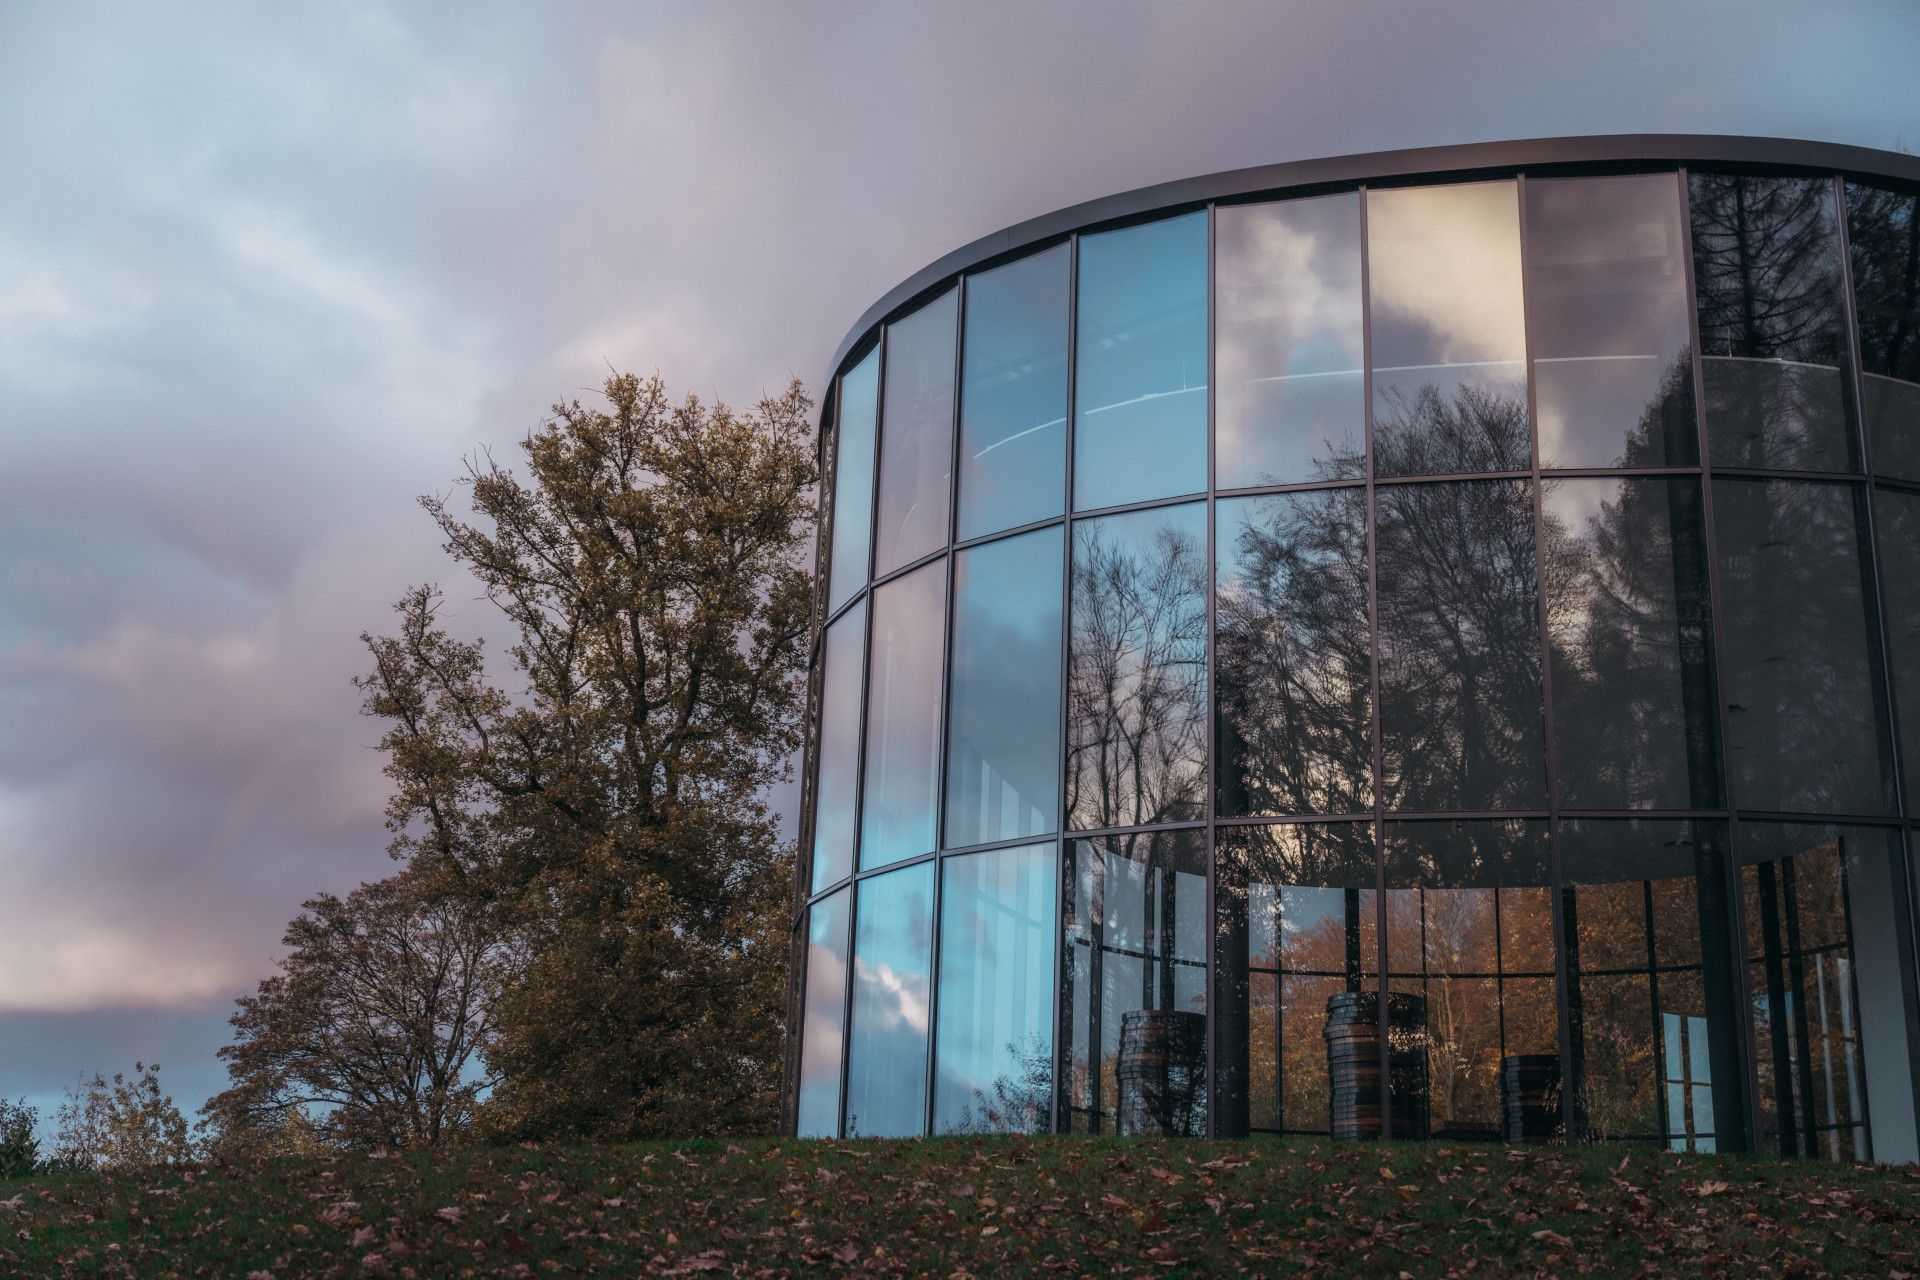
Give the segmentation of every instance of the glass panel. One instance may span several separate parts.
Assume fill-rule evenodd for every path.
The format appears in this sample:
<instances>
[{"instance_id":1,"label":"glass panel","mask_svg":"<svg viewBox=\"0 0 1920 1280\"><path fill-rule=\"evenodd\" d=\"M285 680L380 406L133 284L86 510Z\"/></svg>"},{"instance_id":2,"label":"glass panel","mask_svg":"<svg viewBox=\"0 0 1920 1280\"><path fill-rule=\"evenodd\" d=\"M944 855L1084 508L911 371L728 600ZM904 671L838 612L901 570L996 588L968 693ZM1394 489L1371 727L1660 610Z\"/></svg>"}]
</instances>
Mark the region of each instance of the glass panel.
<instances>
[{"instance_id":1,"label":"glass panel","mask_svg":"<svg viewBox=\"0 0 1920 1280\"><path fill-rule=\"evenodd\" d=\"M1542 467L1685 466L1697 463L1697 433L1689 343L1685 262L1686 245L1678 178L1673 173L1585 178L1531 179L1525 184L1527 280L1532 364Z\"/></svg>"},{"instance_id":2,"label":"glass panel","mask_svg":"<svg viewBox=\"0 0 1920 1280\"><path fill-rule=\"evenodd\" d=\"M1560 801L1572 809L1711 808L1719 806L1718 714L1712 691L1711 617L1699 482L1691 477L1549 480L1543 486L1546 573Z\"/></svg>"},{"instance_id":3,"label":"glass panel","mask_svg":"<svg viewBox=\"0 0 1920 1280\"><path fill-rule=\"evenodd\" d=\"M1219 828L1215 893L1216 1091L1219 1101L1218 1134L1235 1137L1256 1129L1330 1134L1337 1110L1342 1137L1360 1137L1364 1110L1371 1106L1369 1136L1378 1136L1377 1074L1366 1070L1364 1044L1370 1044L1377 1065L1377 1003L1357 1012L1351 993L1378 992L1378 918L1372 826L1366 823L1304 823ZM1371 1082L1374 1092L1370 1101L1357 1100L1355 1092Z\"/></svg>"},{"instance_id":4,"label":"glass panel","mask_svg":"<svg viewBox=\"0 0 1920 1280\"><path fill-rule=\"evenodd\" d=\"M1205 212L1081 238L1079 244L1074 507L1083 510L1201 491L1207 487L1207 219Z\"/></svg>"},{"instance_id":5,"label":"glass panel","mask_svg":"<svg viewBox=\"0 0 1920 1280\"><path fill-rule=\"evenodd\" d=\"M969 277L967 282L960 431L958 537L964 540L1061 514L1064 497L1070 247L1062 245L1000 268Z\"/></svg>"},{"instance_id":6,"label":"glass panel","mask_svg":"<svg viewBox=\"0 0 1920 1280\"><path fill-rule=\"evenodd\" d=\"M1204 832L1176 831L1071 842L1067 873L1071 889L1065 933L1068 956L1063 997L1071 1036L1065 1103L1072 1131L1198 1136L1206 1134L1207 862Z\"/></svg>"},{"instance_id":7,"label":"glass panel","mask_svg":"<svg viewBox=\"0 0 1920 1280\"><path fill-rule=\"evenodd\" d=\"M1907 884L1897 831L1869 828L1742 821L1739 832L1756 1055L1767 1149L1786 1155L1815 1155L1838 1160L1909 1161L1916 1151L1910 1058L1915 1011Z\"/></svg>"},{"instance_id":8,"label":"glass panel","mask_svg":"<svg viewBox=\"0 0 1920 1280\"><path fill-rule=\"evenodd\" d=\"M1849 242L1864 388L1864 410L1876 473L1920 481L1920 195L1847 184Z\"/></svg>"},{"instance_id":9,"label":"glass panel","mask_svg":"<svg viewBox=\"0 0 1920 1280\"><path fill-rule=\"evenodd\" d=\"M867 737L859 861L863 870L933 851L936 839L935 816L939 761L939 726L946 576L945 561L934 563L876 589L873 596L872 652L868 694Z\"/></svg>"},{"instance_id":10,"label":"glass panel","mask_svg":"<svg viewBox=\"0 0 1920 1280\"><path fill-rule=\"evenodd\" d=\"M1362 289L1359 196L1341 195L1254 205L1222 206L1216 210L1216 283L1219 332L1215 355L1219 387L1215 431L1217 485L1221 488L1287 484L1365 475Z\"/></svg>"},{"instance_id":11,"label":"glass panel","mask_svg":"<svg viewBox=\"0 0 1920 1280\"><path fill-rule=\"evenodd\" d=\"M862 658L865 644L866 604L864 600L829 627L825 633L819 735L816 749L818 765L813 837L812 892L818 892L850 874L853 865L862 681Z\"/></svg>"},{"instance_id":12,"label":"glass panel","mask_svg":"<svg viewBox=\"0 0 1920 1280\"><path fill-rule=\"evenodd\" d=\"M1527 480L1496 480L1389 486L1377 490L1377 594L1385 803L1389 809L1423 812L1544 807L1544 756L1533 512Z\"/></svg>"},{"instance_id":13,"label":"glass panel","mask_svg":"<svg viewBox=\"0 0 1920 1280\"><path fill-rule=\"evenodd\" d=\"M1558 1043L1552 985L1551 923L1546 822L1534 821L1387 823L1384 829L1389 973L1396 998L1389 1006L1390 1034L1400 1025L1400 1046L1425 1053L1425 1096L1396 1106L1395 1138L1546 1140L1561 1135ZM1511 957L1504 946L1510 936L1522 942ZM1417 1088L1422 1072L1409 1073Z\"/></svg>"},{"instance_id":14,"label":"glass panel","mask_svg":"<svg viewBox=\"0 0 1920 1280\"><path fill-rule=\"evenodd\" d=\"M917 1137L925 1131L926 1073L932 949L933 863L926 862L858 883L845 1133L850 1137Z\"/></svg>"},{"instance_id":15,"label":"glass panel","mask_svg":"<svg viewBox=\"0 0 1920 1280\"><path fill-rule=\"evenodd\" d=\"M1204 804L1206 733L1206 510L1198 503L1079 521L1074 528L1068 698L1069 735L1068 808L1070 829L1090 830L1150 825L1199 818Z\"/></svg>"},{"instance_id":16,"label":"glass panel","mask_svg":"<svg viewBox=\"0 0 1920 1280\"><path fill-rule=\"evenodd\" d=\"M882 576L947 544L953 422L957 291L952 291L888 328L876 536L875 575Z\"/></svg>"},{"instance_id":17,"label":"glass panel","mask_svg":"<svg viewBox=\"0 0 1920 1280\"><path fill-rule=\"evenodd\" d=\"M956 567L946 833L948 848L1052 833L1058 829L1060 676L1063 531L1055 527L959 552Z\"/></svg>"},{"instance_id":18,"label":"glass panel","mask_svg":"<svg viewBox=\"0 0 1920 1280\"><path fill-rule=\"evenodd\" d=\"M1051 1126L1053 1066L1052 978L1055 966L1056 852L1052 844L959 856L945 861L941 908L941 951L934 1128L936 1133L1047 1132Z\"/></svg>"},{"instance_id":19,"label":"glass panel","mask_svg":"<svg viewBox=\"0 0 1920 1280\"><path fill-rule=\"evenodd\" d=\"M1909 746L1902 756L1910 807L1920 800L1920 495L1878 487L1874 496L1880 564L1880 580L1888 627L1887 643L1898 714Z\"/></svg>"},{"instance_id":20,"label":"glass panel","mask_svg":"<svg viewBox=\"0 0 1920 1280\"><path fill-rule=\"evenodd\" d=\"M1374 468L1378 476L1398 476L1525 470L1531 465L1518 203L1515 183L1504 181L1446 186L1371 190L1366 195L1373 372Z\"/></svg>"},{"instance_id":21,"label":"glass panel","mask_svg":"<svg viewBox=\"0 0 1920 1280\"><path fill-rule=\"evenodd\" d=\"M1712 466L1841 471L1857 469L1858 463L1839 365L1846 343L1840 293L1840 253L1829 180L1696 173L1691 176L1691 220L1709 456Z\"/></svg>"},{"instance_id":22,"label":"glass panel","mask_svg":"<svg viewBox=\"0 0 1920 1280\"><path fill-rule=\"evenodd\" d=\"M871 528L877 419L879 355L877 349L840 379L835 472L831 514L832 534L828 605L830 611L848 599L867 581Z\"/></svg>"},{"instance_id":23,"label":"glass panel","mask_svg":"<svg viewBox=\"0 0 1920 1280\"><path fill-rule=\"evenodd\" d=\"M1734 773L1736 802L1745 809L1875 814L1891 808L1891 768L1872 638L1877 633L1864 590L1862 493L1851 484L1716 477L1713 484L1723 623L1726 631L1723 664L1730 721L1729 759Z\"/></svg>"},{"instance_id":24,"label":"glass panel","mask_svg":"<svg viewBox=\"0 0 1920 1280\"><path fill-rule=\"evenodd\" d=\"M1372 808L1370 668L1365 489L1353 488L1219 501L1217 508L1217 806L1222 816L1359 813Z\"/></svg>"},{"instance_id":25,"label":"glass panel","mask_svg":"<svg viewBox=\"0 0 1920 1280\"><path fill-rule=\"evenodd\" d=\"M1743 1078L1736 1021L1743 1000L1735 967L1724 824L1660 820L1567 819L1561 824L1562 924L1565 940L1576 1121L1590 1141L1640 1140L1685 1152L1716 1149L1714 1080L1724 1080L1726 1116L1740 1116L1739 1081Z\"/></svg>"},{"instance_id":26,"label":"glass panel","mask_svg":"<svg viewBox=\"0 0 1920 1280\"><path fill-rule=\"evenodd\" d=\"M846 995L849 891L844 889L812 906L809 913L805 995L797 1099L797 1137L839 1137L841 1067Z\"/></svg>"}]
</instances>

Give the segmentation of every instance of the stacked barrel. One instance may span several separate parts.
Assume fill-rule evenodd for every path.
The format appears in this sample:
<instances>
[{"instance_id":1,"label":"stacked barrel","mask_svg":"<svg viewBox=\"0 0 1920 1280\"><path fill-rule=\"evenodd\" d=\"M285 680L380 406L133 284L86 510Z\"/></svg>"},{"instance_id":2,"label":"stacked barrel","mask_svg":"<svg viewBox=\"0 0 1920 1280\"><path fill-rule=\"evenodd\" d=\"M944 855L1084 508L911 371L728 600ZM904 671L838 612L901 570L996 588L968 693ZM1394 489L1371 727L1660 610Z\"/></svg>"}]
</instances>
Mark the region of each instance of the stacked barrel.
<instances>
[{"instance_id":1,"label":"stacked barrel","mask_svg":"<svg viewBox=\"0 0 1920 1280\"><path fill-rule=\"evenodd\" d=\"M1205 1016L1189 1011L1142 1009L1122 1013L1117 1074L1118 1133L1129 1135L1202 1136L1205 1131Z\"/></svg>"},{"instance_id":2,"label":"stacked barrel","mask_svg":"<svg viewBox=\"0 0 1920 1280\"><path fill-rule=\"evenodd\" d=\"M1562 1136L1560 1059L1558 1054L1513 1054L1502 1058L1501 1085L1503 1135L1509 1143L1539 1143L1553 1141Z\"/></svg>"},{"instance_id":3,"label":"stacked barrel","mask_svg":"<svg viewBox=\"0 0 1920 1280\"><path fill-rule=\"evenodd\" d=\"M1427 1068L1426 1000L1421 995L1392 992L1387 1000L1387 1101L1383 1107L1379 1004L1376 992L1339 992L1329 998L1323 1035L1327 1051L1331 1134L1337 1140L1377 1139L1383 1136L1383 1112L1390 1106L1393 1138L1422 1139L1429 1135Z\"/></svg>"}]
</instances>

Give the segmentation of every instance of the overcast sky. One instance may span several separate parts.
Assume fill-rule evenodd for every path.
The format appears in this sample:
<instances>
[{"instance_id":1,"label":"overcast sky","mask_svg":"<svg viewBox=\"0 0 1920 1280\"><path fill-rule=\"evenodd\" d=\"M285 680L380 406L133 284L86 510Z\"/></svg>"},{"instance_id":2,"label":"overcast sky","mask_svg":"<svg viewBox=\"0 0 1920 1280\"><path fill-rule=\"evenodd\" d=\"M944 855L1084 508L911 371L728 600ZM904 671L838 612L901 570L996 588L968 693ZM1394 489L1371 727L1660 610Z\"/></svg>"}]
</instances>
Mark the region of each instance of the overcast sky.
<instances>
[{"instance_id":1,"label":"overcast sky","mask_svg":"<svg viewBox=\"0 0 1920 1280\"><path fill-rule=\"evenodd\" d=\"M449 488L463 455L484 444L506 452L556 398L585 394L611 366L663 374L672 390L745 403L797 376L817 389L835 345L868 303L930 259L998 227L1086 198L1229 167L1398 147L1585 132L1686 131L1784 135L1881 147L1920 147L1920 5L1734 3L1483 4L909 3L526 5L76 3L0 0L0 1093L51 1106L80 1073L155 1058L188 1109L216 1090L229 1003L270 971L283 925L304 897L387 873L377 725L358 716L359 633L389 627L389 605L410 582L446 578L435 535L413 497ZM459 591L456 626L490 625Z\"/></svg>"}]
</instances>

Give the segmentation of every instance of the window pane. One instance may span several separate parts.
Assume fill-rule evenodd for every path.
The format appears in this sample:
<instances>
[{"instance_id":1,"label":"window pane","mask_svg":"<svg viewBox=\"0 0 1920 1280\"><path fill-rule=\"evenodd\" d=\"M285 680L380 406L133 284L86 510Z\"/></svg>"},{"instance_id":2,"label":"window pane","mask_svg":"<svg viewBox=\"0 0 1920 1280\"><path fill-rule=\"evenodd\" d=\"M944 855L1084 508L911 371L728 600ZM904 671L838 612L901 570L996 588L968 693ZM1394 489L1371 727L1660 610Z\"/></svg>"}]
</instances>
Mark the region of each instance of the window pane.
<instances>
[{"instance_id":1,"label":"window pane","mask_svg":"<svg viewBox=\"0 0 1920 1280\"><path fill-rule=\"evenodd\" d=\"M877 414L879 354L876 349L841 379L832 511L832 547L829 574L829 610L837 607L866 584L871 532Z\"/></svg>"},{"instance_id":2,"label":"window pane","mask_svg":"<svg viewBox=\"0 0 1920 1280\"><path fill-rule=\"evenodd\" d=\"M946 830L947 848L1052 833L1058 829L1060 676L1063 531L1055 527L970 549L957 555Z\"/></svg>"},{"instance_id":3,"label":"window pane","mask_svg":"<svg viewBox=\"0 0 1920 1280\"><path fill-rule=\"evenodd\" d=\"M869 678L866 751L859 862L864 870L930 852L936 847L935 814L939 760L939 719L947 565L941 560L876 589L873 595L872 657Z\"/></svg>"},{"instance_id":4,"label":"window pane","mask_svg":"<svg viewBox=\"0 0 1920 1280\"><path fill-rule=\"evenodd\" d=\"M1688 477L1664 479L1564 479L1544 483L1543 498L1559 793L1562 804L1572 809L1713 808L1719 805L1718 711L1712 688L1711 618L1699 481Z\"/></svg>"},{"instance_id":5,"label":"window pane","mask_svg":"<svg viewBox=\"0 0 1920 1280\"><path fill-rule=\"evenodd\" d=\"M947 544L951 462L957 291L952 291L888 328L877 515L875 575L883 575Z\"/></svg>"},{"instance_id":6,"label":"window pane","mask_svg":"<svg viewBox=\"0 0 1920 1280\"><path fill-rule=\"evenodd\" d=\"M939 1133L1046 1132L1050 1129L1053 1071L1053 978L1055 973L1056 861L1054 844L959 856L945 861L941 911L941 952L934 1132Z\"/></svg>"},{"instance_id":7,"label":"window pane","mask_svg":"<svg viewBox=\"0 0 1920 1280\"><path fill-rule=\"evenodd\" d=\"M1370 658L1364 488L1222 500L1217 507L1217 811L1224 816L1362 813L1372 808Z\"/></svg>"},{"instance_id":8,"label":"window pane","mask_svg":"<svg viewBox=\"0 0 1920 1280\"><path fill-rule=\"evenodd\" d=\"M1219 387L1215 429L1217 485L1223 489L1364 476L1364 391L1359 196L1343 195L1216 209L1216 285L1219 332L1215 354Z\"/></svg>"},{"instance_id":9,"label":"window pane","mask_svg":"<svg viewBox=\"0 0 1920 1280\"><path fill-rule=\"evenodd\" d=\"M1068 807L1070 828L1086 830L1149 825L1197 818L1203 810L1206 738L1206 511L1203 503L1084 520L1074 526L1068 701L1069 730Z\"/></svg>"},{"instance_id":10,"label":"window pane","mask_svg":"<svg viewBox=\"0 0 1920 1280\"><path fill-rule=\"evenodd\" d=\"M1715 466L1844 471L1858 468L1839 365L1846 344L1840 294L1840 257L1831 186L1827 180L1694 173L1691 178L1691 221L1710 462Z\"/></svg>"},{"instance_id":11,"label":"window pane","mask_svg":"<svg viewBox=\"0 0 1920 1280\"><path fill-rule=\"evenodd\" d=\"M1526 398L1526 356L1517 193L1512 181L1368 191L1367 202L1373 374L1375 474L1399 476L1527 469L1532 464Z\"/></svg>"},{"instance_id":12,"label":"window pane","mask_svg":"<svg viewBox=\"0 0 1920 1280\"><path fill-rule=\"evenodd\" d=\"M1349 994L1378 991L1377 902L1372 825L1365 823L1306 823L1219 828L1215 894L1216 1090L1220 1108L1217 1132L1236 1137L1254 1129L1331 1133L1330 1090L1340 1097L1343 1123L1362 1105L1378 1106L1377 1083L1370 1104L1355 1102L1361 1053L1337 1028L1351 1019ZM1325 1034L1330 1015L1337 1023L1333 1042Z\"/></svg>"},{"instance_id":13,"label":"window pane","mask_svg":"<svg viewBox=\"0 0 1920 1280\"><path fill-rule=\"evenodd\" d=\"M933 863L927 862L861 882L858 887L845 1133L850 1137L914 1137L924 1133L932 939Z\"/></svg>"},{"instance_id":14,"label":"window pane","mask_svg":"<svg viewBox=\"0 0 1920 1280\"><path fill-rule=\"evenodd\" d=\"M1920 480L1920 195L1848 184L1847 191L1850 246L1864 388L1864 410L1877 474Z\"/></svg>"},{"instance_id":15,"label":"window pane","mask_svg":"<svg viewBox=\"0 0 1920 1280\"><path fill-rule=\"evenodd\" d=\"M1064 998L1072 1040L1066 1102L1073 1131L1200 1136L1206 1133L1207 877L1205 833L1180 831L1071 842L1067 874L1071 888L1065 934L1069 960Z\"/></svg>"},{"instance_id":16,"label":"window pane","mask_svg":"<svg viewBox=\"0 0 1920 1280\"><path fill-rule=\"evenodd\" d=\"M967 280L961 416L958 537L968 539L1060 514L1064 497L1070 247L1065 244Z\"/></svg>"},{"instance_id":17,"label":"window pane","mask_svg":"<svg viewBox=\"0 0 1920 1280\"><path fill-rule=\"evenodd\" d=\"M1888 624L1888 644L1897 709L1906 739L1914 743L1903 754L1909 804L1920 799L1920 686L1920 495L1879 487L1874 497L1879 538L1880 580Z\"/></svg>"},{"instance_id":18,"label":"window pane","mask_svg":"<svg viewBox=\"0 0 1920 1280\"><path fill-rule=\"evenodd\" d=\"M1207 367L1207 221L1204 212L1081 238L1079 252L1074 506L1084 510L1200 491L1206 489Z\"/></svg>"},{"instance_id":19,"label":"window pane","mask_svg":"<svg viewBox=\"0 0 1920 1280\"><path fill-rule=\"evenodd\" d=\"M817 757L818 762L813 839L812 892L818 892L848 875L853 866L862 680L862 659L865 641L866 603L862 601L826 630Z\"/></svg>"},{"instance_id":20,"label":"window pane","mask_svg":"<svg viewBox=\"0 0 1920 1280\"><path fill-rule=\"evenodd\" d=\"M1381 721L1386 805L1391 809L1421 812L1544 807L1544 755L1533 513L1527 480L1493 480L1386 486L1376 491Z\"/></svg>"},{"instance_id":21,"label":"window pane","mask_svg":"<svg viewBox=\"0 0 1920 1280\"><path fill-rule=\"evenodd\" d=\"M1725 697L1730 714L1729 759L1735 779L1735 799L1743 809L1878 814L1890 808L1891 773L1873 643L1876 632L1862 585L1863 497L1854 485L1719 477L1713 483L1723 622Z\"/></svg>"},{"instance_id":22,"label":"window pane","mask_svg":"<svg viewBox=\"0 0 1920 1280\"><path fill-rule=\"evenodd\" d=\"M797 1137L839 1137L841 1055L846 996L849 891L844 889L809 909L805 997L797 1102Z\"/></svg>"},{"instance_id":23,"label":"window pane","mask_svg":"<svg viewBox=\"0 0 1920 1280\"><path fill-rule=\"evenodd\" d=\"M1527 283L1534 385L1543 467L1684 466L1697 463L1697 435L1689 345L1683 216L1677 175L1652 175L1529 180L1526 185Z\"/></svg>"}]
</instances>

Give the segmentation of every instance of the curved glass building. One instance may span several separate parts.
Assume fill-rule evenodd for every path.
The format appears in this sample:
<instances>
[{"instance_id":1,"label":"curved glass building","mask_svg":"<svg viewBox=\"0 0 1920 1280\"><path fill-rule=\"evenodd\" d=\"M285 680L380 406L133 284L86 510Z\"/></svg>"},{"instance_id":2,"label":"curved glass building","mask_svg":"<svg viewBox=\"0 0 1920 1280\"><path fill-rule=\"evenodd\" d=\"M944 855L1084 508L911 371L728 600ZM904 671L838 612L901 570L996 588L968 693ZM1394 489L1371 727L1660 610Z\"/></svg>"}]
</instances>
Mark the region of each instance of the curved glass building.
<instances>
[{"instance_id":1,"label":"curved glass building","mask_svg":"<svg viewBox=\"0 0 1920 1280\"><path fill-rule=\"evenodd\" d=\"M1913 1160L1920 1063L1912 848L1920 815L1920 161L1904 155L1775 140L1641 136L1507 143L1280 165L1170 184L1079 206L997 233L930 266L875 305L841 347L824 407L820 594L797 908L788 1118L798 1135L910 1135L989 1130L1569 1141L1614 1140L1849 1159Z\"/></svg>"}]
</instances>

